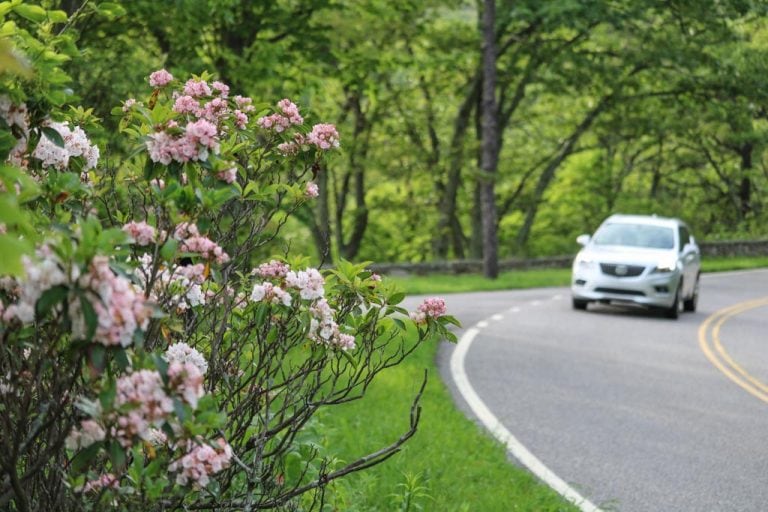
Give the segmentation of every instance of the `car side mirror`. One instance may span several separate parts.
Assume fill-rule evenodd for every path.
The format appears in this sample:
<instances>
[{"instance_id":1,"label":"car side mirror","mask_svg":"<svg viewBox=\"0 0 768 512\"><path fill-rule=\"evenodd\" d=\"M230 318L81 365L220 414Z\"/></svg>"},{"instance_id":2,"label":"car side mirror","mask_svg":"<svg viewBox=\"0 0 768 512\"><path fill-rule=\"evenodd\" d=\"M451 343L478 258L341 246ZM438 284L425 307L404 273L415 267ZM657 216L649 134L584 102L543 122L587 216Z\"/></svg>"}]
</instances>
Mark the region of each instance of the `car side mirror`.
<instances>
[{"instance_id":1,"label":"car side mirror","mask_svg":"<svg viewBox=\"0 0 768 512\"><path fill-rule=\"evenodd\" d=\"M585 246L590 242L591 238L589 234L581 234L583 235L579 235L576 239L577 243L583 246Z\"/></svg>"}]
</instances>

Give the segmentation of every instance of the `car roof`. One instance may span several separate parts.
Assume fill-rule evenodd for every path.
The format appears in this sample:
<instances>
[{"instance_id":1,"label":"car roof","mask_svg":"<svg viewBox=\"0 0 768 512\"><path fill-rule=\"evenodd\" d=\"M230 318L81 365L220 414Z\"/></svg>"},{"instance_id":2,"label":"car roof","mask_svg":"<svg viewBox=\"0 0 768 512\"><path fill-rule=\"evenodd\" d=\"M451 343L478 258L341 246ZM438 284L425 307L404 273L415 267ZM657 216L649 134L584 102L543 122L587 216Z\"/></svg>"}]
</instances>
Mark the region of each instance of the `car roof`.
<instances>
[{"instance_id":1,"label":"car roof","mask_svg":"<svg viewBox=\"0 0 768 512\"><path fill-rule=\"evenodd\" d=\"M682 220L675 218L658 216L656 215L639 215L613 214L604 221L606 223L616 223L639 224L654 225L671 227L675 227L681 225L685 226L685 224Z\"/></svg>"}]
</instances>

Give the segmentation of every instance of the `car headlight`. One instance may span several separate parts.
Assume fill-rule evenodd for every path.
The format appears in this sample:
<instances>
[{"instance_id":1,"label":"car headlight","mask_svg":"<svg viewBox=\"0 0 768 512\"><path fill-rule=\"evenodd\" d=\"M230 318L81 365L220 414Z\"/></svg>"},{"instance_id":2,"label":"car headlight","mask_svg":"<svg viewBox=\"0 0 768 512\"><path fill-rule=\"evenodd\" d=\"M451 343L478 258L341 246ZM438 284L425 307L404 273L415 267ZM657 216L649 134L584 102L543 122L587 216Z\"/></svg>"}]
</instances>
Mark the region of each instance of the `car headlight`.
<instances>
[{"instance_id":1,"label":"car headlight","mask_svg":"<svg viewBox=\"0 0 768 512\"><path fill-rule=\"evenodd\" d=\"M596 263L595 260L591 259L591 258L580 255L575 258L574 267L575 269L586 270L594 268Z\"/></svg>"},{"instance_id":2,"label":"car headlight","mask_svg":"<svg viewBox=\"0 0 768 512\"><path fill-rule=\"evenodd\" d=\"M654 269L652 273L662 274L674 272L677 268L677 260L666 260L668 261L663 261L658 264Z\"/></svg>"}]
</instances>

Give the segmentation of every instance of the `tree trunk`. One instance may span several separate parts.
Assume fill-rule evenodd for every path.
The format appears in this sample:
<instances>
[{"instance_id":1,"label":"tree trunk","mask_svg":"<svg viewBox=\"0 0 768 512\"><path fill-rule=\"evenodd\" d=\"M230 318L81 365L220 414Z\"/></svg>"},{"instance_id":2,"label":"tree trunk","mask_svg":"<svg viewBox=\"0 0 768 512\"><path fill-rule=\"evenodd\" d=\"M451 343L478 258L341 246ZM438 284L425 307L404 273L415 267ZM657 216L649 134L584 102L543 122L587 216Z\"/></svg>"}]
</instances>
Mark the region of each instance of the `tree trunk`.
<instances>
[{"instance_id":1,"label":"tree trunk","mask_svg":"<svg viewBox=\"0 0 768 512\"><path fill-rule=\"evenodd\" d=\"M740 213L742 220L746 218L748 214L752 212L752 184L750 174L752 167L753 144L749 143L745 143L741 148L740 154L741 158L741 169L742 175L739 190Z\"/></svg>"},{"instance_id":2,"label":"tree trunk","mask_svg":"<svg viewBox=\"0 0 768 512\"><path fill-rule=\"evenodd\" d=\"M450 158L447 179L439 205L440 210L436 233L433 243L433 248L436 258L445 259L448 255L449 245L453 244L454 257L464 259L463 240L464 236L461 230L461 225L456 214L457 196L461 181L461 173L463 158L464 141L474 106L478 103L480 92L480 78L479 73L472 81L471 87L457 114L454 124L454 129L450 146Z\"/></svg>"},{"instance_id":3,"label":"tree trunk","mask_svg":"<svg viewBox=\"0 0 768 512\"><path fill-rule=\"evenodd\" d=\"M320 168L316 180L318 186L319 192L316 205L316 216L315 227L313 230L313 235L319 258L321 262L329 262L333 261L332 257L330 223L329 192L328 188L329 184L328 173L328 168Z\"/></svg>"},{"instance_id":4,"label":"tree trunk","mask_svg":"<svg viewBox=\"0 0 768 512\"><path fill-rule=\"evenodd\" d=\"M353 93L350 103L355 120L354 141L349 157L350 173L346 175L342 190L342 195L336 199L341 207L337 209L337 222L336 229L340 255L347 260L352 260L356 257L366 230L368 221L368 211L365 196L364 167L369 147L370 125L362 108L359 94ZM352 212L354 219L349 237L345 238L343 222L344 210L350 178L354 180L353 191L355 202L355 208Z\"/></svg>"},{"instance_id":5,"label":"tree trunk","mask_svg":"<svg viewBox=\"0 0 768 512\"><path fill-rule=\"evenodd\" d=\"M482 129L480 194L483 246L483 269L485 277L495 279L498 275L498 244L496 224L495 183L498 160L498 114L495 93L497 77L496 70L495 11L495 0L484 0L481 26L483 43L482 52L482 60L483 76L481 109Z\"/></svg>"}]
</instances>

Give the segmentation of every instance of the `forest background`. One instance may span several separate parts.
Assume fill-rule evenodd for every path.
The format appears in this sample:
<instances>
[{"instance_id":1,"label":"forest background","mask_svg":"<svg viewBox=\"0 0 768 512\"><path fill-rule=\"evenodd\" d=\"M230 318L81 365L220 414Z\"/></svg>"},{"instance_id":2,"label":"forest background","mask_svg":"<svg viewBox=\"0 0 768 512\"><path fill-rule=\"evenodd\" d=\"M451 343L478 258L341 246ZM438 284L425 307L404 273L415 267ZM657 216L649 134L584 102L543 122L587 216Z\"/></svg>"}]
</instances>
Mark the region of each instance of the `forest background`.
<instances>
[{"instance_id":1,"label":"forest background","mask_svg":"<svg viewBox=\"0 0 768 512\"><path fill-rule=\"evenodd\" d=\"M89 105L102 120L101 133L91 136L103 147L116 147L118 116L109 115L152 70L164 67L178 76L209 70L237 89L258 98L288 97L338 125L344 151L317 174L321 197L286 226L278 243L327 263L339 258L384 262L482 258L482 185L492 183L499 257L561 255L575 251L574 236L594 229L609 213L654 213L684 218L700 240L758 238L766 236L766 116L768 56L767 3L759 0L523 0L495 2L497 165L490 171L481 165L482 35L479 2L452 0L165 0L133 0L98 4L111 16L85 16L78 23L80 57L61 64L73 78L69 103ZM48 1L71 14L82 8L83 0Z\"/></svg>"},{"instance_id":2,"label":"forest background","mask_svg":"<svg viewBox=\"0 0 768 512\"><path fill-rule=\"evenodd\" d=\"M571 254L576 234L593 230L606 215L616 212L654 213L685 218L701 240L765 237L767 55L767 3L759 0L550 0L546 1L220 0L132 0L128 1L48 0L36 3L13 0L0 3L0 69L17 72L10 88L22 83L36 90L28 106L32 112L65 111L70 120L86 122L91 139L102 149L100 170L114 170L137 155L119 125L137 87L153 71L164 68L181 77L209 72L242 93L264 101L290 98L301 107L338 126L342 150L312 169L319 193L317 200L302 202L272 243L260 245L249 258L261 262L276 254L311 254L315 263L457 260ZM366 491L371 483L346 487L349 502L366 493L404 502L421 488L418 478L407 475L402 496ZM67 187L47 205L56 210L59 199L76 203L79 183L51 173L52 185ZM15 194L5 193L0 218L17 216ZM452 465L431 454L430 479ZM13 237L0 233L2 256L10 261ZM10 149L19 137L9 128L0 143ZM352 413L349 431L371 430ZM375 394L384 419L370 424L386 425L392 417ZM15 53L8 40L24 40L24 56ZM112 466L123 466L123 450L116 450ZM38 304L39 321L52 307ZM441 494L461 486L440 483ZM461 504L479 503L464 493ZM217 193L200 190L200 198Z\"/></svg>"}]
</instances>

